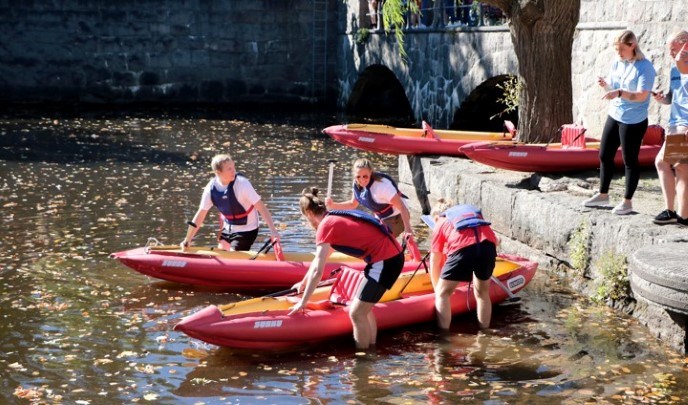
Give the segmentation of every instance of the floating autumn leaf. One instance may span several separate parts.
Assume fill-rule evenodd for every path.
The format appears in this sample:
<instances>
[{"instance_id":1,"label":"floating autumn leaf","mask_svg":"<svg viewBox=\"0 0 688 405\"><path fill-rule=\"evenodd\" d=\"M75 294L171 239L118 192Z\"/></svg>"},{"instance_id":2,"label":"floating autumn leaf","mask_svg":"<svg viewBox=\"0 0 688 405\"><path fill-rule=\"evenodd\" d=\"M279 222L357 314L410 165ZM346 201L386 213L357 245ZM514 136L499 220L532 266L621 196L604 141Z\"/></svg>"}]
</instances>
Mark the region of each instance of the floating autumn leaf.
<instances>
[{"instance_id":1,"label":"floating autumn leaf","mask_svg":"<svg viewBox=\"0 0 688 405\"><path fill-rule=\"evenodd\" d=\"M38 390L34 388L31 388L25 389L21 386L18 386L15 390L13 395L19 398L31 400L35 400L41 397L42 393Z\"/></svg>"},{"instance_id":2,"label":"floating autumn leaf","mask_svg":"<svg viewBox=\"0 0 688 405\"><path fill-rule=\"evenodd\" d=\"M187 358L192 359L199 359L207 357L209 354L208 352L204 350L200 350L192 348L186 348L182 350L182 355Z\"/></svg>"}]
</instances>

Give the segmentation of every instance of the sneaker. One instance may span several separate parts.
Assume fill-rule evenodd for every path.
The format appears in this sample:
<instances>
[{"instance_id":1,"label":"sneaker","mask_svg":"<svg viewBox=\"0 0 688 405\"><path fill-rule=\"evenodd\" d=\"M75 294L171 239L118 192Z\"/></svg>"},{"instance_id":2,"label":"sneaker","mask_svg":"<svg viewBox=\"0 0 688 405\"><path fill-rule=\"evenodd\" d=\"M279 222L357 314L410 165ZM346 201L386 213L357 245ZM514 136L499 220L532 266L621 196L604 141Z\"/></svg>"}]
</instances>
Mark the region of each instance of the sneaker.
<instances>
[{"instance_id":1,"label":"sneaker","mask_svg":"<svg viewBox=\"0 0 688 405\"><path fill-rule=\"evenodd\" d=\"M607 206L609 203L609 199L608 195L604 196L603 196L598 193L594 194L590 199L586 200L583 202L583 206L588 207L594 207Z\"/></svg>"},{"instance_id":2,"label":"sneaker","mask_svg":"<svg viewBox=\"0 0 688 405\"><path fill-rule=\"evenodd\" d=\"M688 218L684 218L680 217L677 216L677 224L682 225L688 226Z\"/></svg>"},{"instance_id":3,"label":"sneaker","mask_svg":"<svg viewBox=\"0 0 688 405\"><path fill-rule=\"evenodd\" d=\"M667 209L663 211L659 214L653 219L653 223L661 225L672 223L676 223L677 221L677 215L675 211L672 211Z\"/></svg>"},{"instance_id":4,"label":"sneaker","mask_svg":"<svg viewBox=\"0 0 688 405\"><path fill-rule=\"evenodd\" d=\"M632 212L633 211L631 203L625 203L623 201L613 208L611 212L614 214L619 215L626 215Z\"/></svg>"}]
</instances>

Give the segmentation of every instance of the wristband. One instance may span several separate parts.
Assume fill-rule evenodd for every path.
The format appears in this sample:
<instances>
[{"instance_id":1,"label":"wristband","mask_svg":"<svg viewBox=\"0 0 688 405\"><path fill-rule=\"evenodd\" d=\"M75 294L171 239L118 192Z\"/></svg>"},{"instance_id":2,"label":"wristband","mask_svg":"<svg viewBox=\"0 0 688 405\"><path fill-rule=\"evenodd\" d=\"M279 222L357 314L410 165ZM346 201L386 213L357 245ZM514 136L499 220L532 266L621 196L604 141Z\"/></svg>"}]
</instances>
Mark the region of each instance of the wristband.
<instances>
[{"instance_id":1,"label":"wristband","mask_svg":"<svg viewBox=\"0 0 688 405\"><path fill-rule=\"evenodd\" d=\"M621 98L622 94L622 90L620 89L619 89L617 98Z\"/></svg>"},{"instance_id":2,"label":"wristband","mask_svg":"<svg viewBox=\"0 0 688 405\"><path fill-rule=\"evenodd\" d=\"M195 223L191 221L187 221L187 225L192 226L190 227L196 228L198 227Z\"/></svg>"}]
</instances>

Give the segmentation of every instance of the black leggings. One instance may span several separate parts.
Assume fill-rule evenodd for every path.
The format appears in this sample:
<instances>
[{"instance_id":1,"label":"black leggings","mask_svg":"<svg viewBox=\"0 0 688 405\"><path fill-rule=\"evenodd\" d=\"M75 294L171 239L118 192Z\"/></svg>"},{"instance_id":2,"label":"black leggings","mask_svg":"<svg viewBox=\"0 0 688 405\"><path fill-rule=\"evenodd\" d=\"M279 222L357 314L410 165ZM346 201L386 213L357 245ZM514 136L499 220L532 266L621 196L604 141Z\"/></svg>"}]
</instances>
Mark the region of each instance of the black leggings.
<instances>
[{"instance_id":1,"label":"black leggings","mask_svg":"<svg viewBox=\"0 0 688 405\"><path fill-rule=\"evenodd\" d=\"M601 162L600 169L600 174L601 182L599 191L604 194L608 193L615 169L614 157L620 145L622 149L622 155L625 167L625 199L632 199L634 193L639 182L640 170L638 162L638 157L643 137L648 126L648 120L646 119L640 123L632 124L627 124L621 123L608 116L602 135L599 157Z\"/></svg>"}]
</instances>

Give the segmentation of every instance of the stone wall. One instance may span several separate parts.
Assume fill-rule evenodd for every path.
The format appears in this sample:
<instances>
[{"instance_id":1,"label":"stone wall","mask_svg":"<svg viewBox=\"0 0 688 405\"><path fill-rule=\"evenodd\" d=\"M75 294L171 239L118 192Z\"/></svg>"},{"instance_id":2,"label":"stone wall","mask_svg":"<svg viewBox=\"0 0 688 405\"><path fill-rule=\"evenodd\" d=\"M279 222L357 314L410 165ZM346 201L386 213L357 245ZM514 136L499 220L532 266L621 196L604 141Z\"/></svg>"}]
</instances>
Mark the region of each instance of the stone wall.
<instances>
[{"instance_id":1,"label":"stone wall","mask_svg":"<svg viewBox=\"0 0 688 405\"><path fill-rule=\"evenodd\" d=\"M424 116L438 128L448 128L455 111L475 88L489 78L504 74L517 74L518 63L514 53L508 27L457 28L437 30L406 30L405 44L408 54L408 63L404 63L400 57L394 36L378 32L370 34L369 39L359 45L356 41L360 24L366 24L361 15L368 10L357 0L347 0L349 18L345 31L341 32L339 41L340 59L338 104L342 107L346 104L359 74L371 65L382 64L392 70L404 88L418 121ZM607 74L612 60L616 57L612 43L616 34L625 29L631 29L639 36L641 47L648 58L653 61L658 74L656 89L666 89L670 62L666 45L667 36L677 29L688 29L688 2L681 0L636 0L632 1L610 0L582 0L580 21L574 40L572 59L573 113L574 120L586 126L591 136L598 136L601 132L606 116L607 103L600 99L602 94L595 80L597 76ZM656 103L651 103L650 123L665 124L668 117L668 108L662 108Z\"/></svg>"},{"instance_id":2,"label":"stone wall","mask_svg":"<svg viewBox=\"0 0 688 405\"><path fill-rule=\"evenodd\" d=\"M246 2L230 0L197 0L113 1L91 0L15 1L3 0L0 5L0 101L63 101L109 103L140 101L167 102L316 102L333 98L336 90L333 86L335 55L327 41L335 39L338 4L337 0L257 0Z\"/></svg>"}]
</instances>

